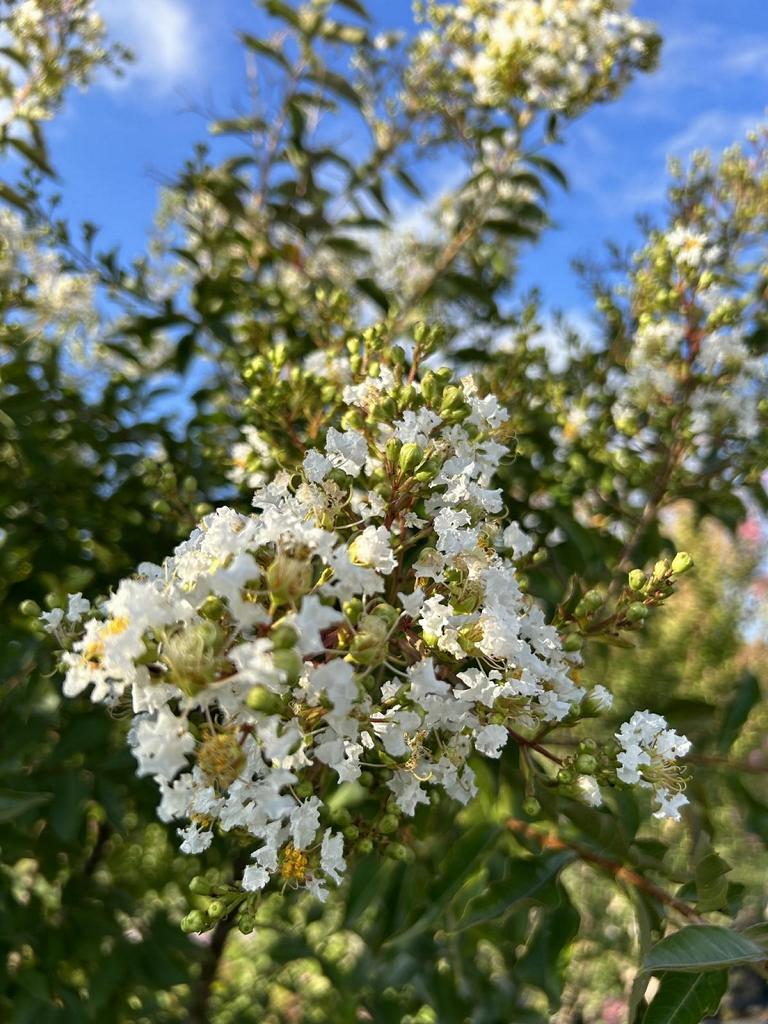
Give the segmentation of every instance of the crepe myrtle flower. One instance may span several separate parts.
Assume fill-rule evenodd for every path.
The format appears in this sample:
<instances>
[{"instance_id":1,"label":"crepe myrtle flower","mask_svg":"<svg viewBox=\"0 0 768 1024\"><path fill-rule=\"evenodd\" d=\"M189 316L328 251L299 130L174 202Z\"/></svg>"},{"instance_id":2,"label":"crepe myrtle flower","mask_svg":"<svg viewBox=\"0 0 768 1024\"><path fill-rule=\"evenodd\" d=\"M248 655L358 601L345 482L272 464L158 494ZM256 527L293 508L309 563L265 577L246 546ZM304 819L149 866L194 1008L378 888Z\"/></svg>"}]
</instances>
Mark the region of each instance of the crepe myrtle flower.
<instances>
[{"instance_id":1,"label":"crepe myrtle flower","mask_svg":"<svg viewBox=\"0 0 768 1024\"><path fill-rule=\"evenodd\" d=\"M522 583L517 564L534 546L518 524L504 526L501 493L492 487L495 470L507 451L501 442L506 414L494 398L480 395L473 379L453 380L449 371L413 373L402 405L392 414L390 370L378 368L346 385L338 423L351 411L358 429L327 428L324 443L305 453L295 473L279 470L255 492L251 515L224 506L209 514L160 566L144 563L93 610L75 594L66 613L75 633L62 654L65 694L132 708L129 742L140 775L153 776L160 793L160 819L178 823L182 851L200 855L220 833L234 833L251 843L250 858L235 893L215 898L204 921L195 910L183 926L193 931L238 905L247 931L250 900L267 887L307 889L319 898L343 879L350 854L378 850L397 859L411 856L401 837L401 821L442 793L462 806L476 795L473 758L500 758L507 743L608 708L610 692L581 684L581 655L566 647ZM655 790L659 813L676 817L682 800L678 776L670 767L689 747L660 717L642 712L621 728L618 779ZM343 785L368 792L357 818L330 798ZM578 792L591 805L600 799L596 784L582 779ZM576 770L583 773L592 761L582 758Z\"/></svg>"}]
</instances>

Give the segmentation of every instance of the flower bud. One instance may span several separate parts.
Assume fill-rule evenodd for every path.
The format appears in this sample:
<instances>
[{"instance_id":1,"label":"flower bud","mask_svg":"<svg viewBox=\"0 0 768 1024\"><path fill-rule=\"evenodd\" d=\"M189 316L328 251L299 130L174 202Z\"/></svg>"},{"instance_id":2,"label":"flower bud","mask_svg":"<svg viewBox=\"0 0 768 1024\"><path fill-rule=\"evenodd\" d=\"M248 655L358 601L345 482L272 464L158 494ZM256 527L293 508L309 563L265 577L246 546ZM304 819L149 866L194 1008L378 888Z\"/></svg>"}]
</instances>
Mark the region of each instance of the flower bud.
<instances>
[{"instance_id":1,"label":"flower bud","mask_svg":"<svg viewBox=\"0 0 768 1024\"><path fill-rule=\"evenodd\" d=\"M211 886L207 879L203 876L197 875L191 880L189 888L192 893L198 895L209 895L211 891Z\"/></svg>"},{"instance_id":2,"label":"flower bud","mask_svg":"<svg viewBox=\"0 0 768 1024\"><path fill-rule=\"evenodd\" d=\"M279 695L262 685L256 685L248 693L246 697L246 704L251 710L267 714L279 714L283 709L283 703Z\"/></svg>"},{"instance_id":3,"label":"flower bud","mask_svg":"<svg viewBox=\"0 0 768 1024\"><path fill-rule=\"evenodd\" d=\"M362 855L370 854L373 850L374 846L373 842L370 838L366 837L357 842L355 846L355 851Z\"/></svg>"},{"instance_id":4,"label":"flower bud","mask_svg":"<svg viewBox=\"0 0 768 1024\"><path fill-rule=\"evenodd\" d=\"M201 932L207 929L208 922L205 914L198 910L193 910L184 917L181 922L181 930L186 933Z\"/></svg>"},{"instance_id":5,"label":"flower bud","mask_svg":"<svg viewBox=\"0 0 768 1024\"><path fill-rule=\"evenodd\" d=\"M541 806L538 800L534 797L529 797L523 802L522 809L525 814L530 817L537 817L541 810Z\"/></svg>"},{"instance_id":6,"label":"flower bud","mask_svg":"<svg viewBox=\"0 0 768 1024\"><path fill-rule=\"evenodd\" d=\"M691 556L688 552L683 551L676 554L671 564L671 571L677 575L681 575L689 571L694 566L694 562Z\"/></svg>"},{"instance_id":7,"label":"flower bud","mask_svg":"<svg viewBox=\"0 0 768 1024\"><path fill-rule=\"evenodd\" d=\"M586 753L582 753L576 758L575 765L576 770L581 774L588 775L594 774L597 769L598 765L597 759L593 755Z\"/></svg>"},{"instance_id":8,"label":"flower bud","mask_svg":"<svg viewBox=\"0 0 768 1024\"><path fill-rule=\"evenodd\" d=\"M227 905L223 900L217 899L213 899L209 904L207 908L208 917L212 920L217 920L225 915L228 909Z\"/></svg>"},{"instance_id":9,"label":"flower bud","mask_svg":"<svg viewBox=\"0 0 768 1024\"><path fill-rule=\"evenodd\" d=\"M563 785L568 785L572 784L575 778L574 772L569 768L560 768L558 771L556 776L557 782Z\"/></svg>"},{"instance_id":10,"label":"flower bud","mask_svg":"<svg viewBox=\"0 0 768 1024\"><path fill-rule=\"evenodd\" d=\"M670 568L669 560L665 559L661 559L655 563L652 576L653 580L656 581L660 580L667 576Z\"/></svg>"},{"instance_id":11,"label":"flower bud","mask_svg":"<svg viewBox=\"0 0 768 1024\"><path fill-rule=\"evenodd\" d=\"M393 814L385 814L380 820L378 824L378 831L385 835L393 833L399 828L399 819Z\"/></svg>"},{"instance_id":12,"label":"flower bud","mask_svg":"<svg viewBox=\"0 0 768 1024\"><path fill-rule=\"evenodd\" d=\"M403 861L408 860L410 856L408 848L404 844L398 843L390 843L387 847L385 851L386 856L397 861Z\"/></svg>"},{"instance_id":13,"label":"flower bud","mask_svg":"<svg viewBox=\"0 0 768 1024\"><path fill-rule=\"evenodd\" d=\"M268 568L267 573L267 583L271 596L280 603L293 603L306 594L312 587L312 567L309 561L297 559L280 553Z\"/></svg>"},{"instance_id":14,"label":"flower bud","mask_svg":"<svg viewBox=\"0 0 768 1024\"><path fill-rule=\"evenodd\" d=\"M374 608L371 614L384 620L387 626L389 630L396 624L400 617L400 612L394 607L386 602L382 602Z\"/></svg>"},{"instance_id":15,"label":"flower bud","mask_svg":"<svg viewBox=\"0 0 768 1024\"><path fill-rule=\"evenodd\" d=\"M631 589L636 592L642 590L647 581L646 573L639 569L632 569L628 575L628 584Z\"/></svg>"},{"instance_id":16,"label":"flower bud","mask_svg":"<svg viewBox=\"0 0 768 1024\"><path fill-rule=\"evenodd\" d=\"M238 930L243 934L249 934L253 932L256 922L254 915L249 912L244 912L239 917L237 922Z\"/></svg>"},{"instance_id":17,"label":"flower bud","mask_svg":"<svg viewBox=\"0 0 768 1024\"><path fill-rule=\"evenodd\" d=\"M562 642L563 650L567 652L575 652L580 650L583 645L583 639L579 633L568 633Z\"/></svg>"},{"instance_id":18,"label":"flower bud","mask_svg":"<svg viewBox=\"0 0 768 1024\"><path fill-rule=\"evenodd\" d=\"M648 614L648 608L643 604L639 602L634 602L626 609L625 616L629 622L634 623L640 622L647 618Z\"/></svg>"},{"instance_id":19,"label":"flower bud","mask_svg":"<svg viewBox=\"0 0 768 1024\"><path fill-rule=\"evenodd\" d=\"M298 640L298 636L294 628L285 624L276 624L270 632L270 639L272 643L273 650L284 649L289 649L294 648Z\"/></svg>"},{"instance_id":20,"label":"flower bud","mask_svg":"<svg viewBox=\"0 0 768 1024\"><path fill-rule=\"evenodd\" d=\"M353 598L343 603L342 608L343 613L353 625L357 624L364 607L363 602L358 598Z\"/></svg>"},{"instance_id":21,"label":"flower bud","mask_svg":"<svg viewBox=\"0 0 768 1024\"><path fill-rule=\"evenodd\" d=\"M209 595L198 610L200 615L207 620L213 621L220 620L226 608L226 606L222 599L214 595Z\"/></svg>"},{"instance_id":22,"label":"flower bud","mask_svg":"<svg viewBox=\"0 0 768 1024\"><path fill-rule=\"evenodd\" d=\"M602 594L597 589L592 589L585 594L578 604L575 610L575 616L580 617L586 616L597 610L603 603L604 599Z\"/></svg>"},{"instance_id":23,"label":"flower bud","mask_svg":"<svg viewBox=\"0 0 768 1024\"><path fill-rule=\"evenodd\" d=\"M420 445L412 442L407 442L401 449L398 462L400 470L405 474L411 474L423 460L424 456L424 450Z\"/></svg>"},{"instance_id":24,"label":"flower bud","mask_svg":"<svg viewBox=\"0 0 768 1024\"><path fill-rule=\"evenodd\" d=\"M370 666L379 664L385 660L388 650L388 638L389 628L384 618L371 614L365 614L360 617L357 632L351 640L347 657L353 663Z\"/></svg>"},{"instance_id":25,"label":"flower bud","mask_svg":"<svg viewBox=\"0 0 768 1024\"><path fill-rule=\"evenodd\" d=\"M300 654L294 649L277 649L272 652L272 656L273 666L285 674L285 681L290 686L296 686L303 670L303 660Z\"/></svg>"},{"instance_id":26,"label":"flower bud","mask_svg":"<svg viewBox=\"0 0 768 1024\"><path fill-rule=\"evenodd\" d=\"M393 437L386 442L385 449L385 453L387 458L390 463L394 463L398 458L401 448L400 442L397 438Z\"/></svg>"},{"instance_id":27,"label":"flower bud","mask_svg":"<svg viewBox=\"0 0 768 1024\"><path fill-rule=\"evenodd\" d=\"M38 604L34 600L28 599L21 602L19 606L19 611L22 616L33 618L39 618L41 614L41 610Z\"/></svg>"}]
</instances>

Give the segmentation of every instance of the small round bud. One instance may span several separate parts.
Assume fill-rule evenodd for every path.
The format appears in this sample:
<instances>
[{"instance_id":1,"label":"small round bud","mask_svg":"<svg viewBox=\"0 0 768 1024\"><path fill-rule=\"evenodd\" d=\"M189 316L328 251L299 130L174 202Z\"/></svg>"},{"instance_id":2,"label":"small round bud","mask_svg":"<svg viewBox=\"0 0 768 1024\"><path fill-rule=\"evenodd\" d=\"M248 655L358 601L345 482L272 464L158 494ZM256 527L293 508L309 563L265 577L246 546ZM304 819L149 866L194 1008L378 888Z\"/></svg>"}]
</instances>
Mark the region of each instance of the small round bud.
<instances>
[{"instance_id":1,"label":"small round bud","mask_svg":"<svg viewBox=\"0 0 768 1024\"><path fill-rule=\"evenodd\" d=\"M343 829L343 837L350 841L355 841L359 837L360 831L357 825L351 824Z\"/></svg>"},{"instance_id":2,"label":"small round bud","mask_svg":"<svg viewBox=\"0 0 768 1024\"><path fill-rule=\"evenodd\" d=\"M258 685L250 689L246 697L246 704L251 710L260 712L266 714L276 714L282 712L283 706L280 696L262 685Z\"/></svg>"},{"instance_id":3,"label":"small round bud","mask_svg":"<svg viewBox=\"0 0 768 1024\"><path fill-rule=\"evenodd\" d=\"M421 445L411 442L404 444L400 452L398 463L400 470L405 474L411 474L423 460L424 456L424 451Z\"/></svg>"},{"instance_id":4,"label":"small round bud","mask_svg":"<svg viewBox=\"0 0 768 1024\"><path fill-rule=\"evenodd\" d=\"M636 592L642 590L647 581L646 573L639 569L632 569L628 575L628 584L631 589Z\"/></svg>"},{"instance_id":5,"label":"small round bud","mask_svg":"<svg viewBox=\"0 0 768 1024\"><path fill-rule=\"evenodd\" d=\"M362 771L357 781L362 788L371 788L375 781L374 775L369 771Z\"/></svg>"},{"instance_id":6,"label":"small round bud","mask_svg":"<svg viewBox=\"0 0 768 1024\"><path fill-rule=\"evenodd\" d=\"M648 615L648 608L643 604L639 602L634 602L626 609L625 616L629 622L634 623L640 622L646 619Z\"/></svg>"},{"instance_id":7,"label":"small round bud","mask_svg":"<svg viewBox=\"0 0 768 1024\"><path fill-rule=\"evenodd\" d=\"M353 625L356 625L363 611L363 602L358 598L353 598L343 603L342 610L345 615Z\"/></svg>"},{"instance_id":8,"label":"small round bud","mask_svg":"<svg viewBox=\"0 0 768 1024\"><path fill-rule=\"evenodd\" d=\"M694 562L691 556L688 552L682 551L676 554L671 564L671 571L677 575L681 575L689 571L694 566Z\"/></svg>"},{"instance_id":9,"label":"small round bud","mask_svg":"<svg viewBox=\"0 0 768 1024\"><path fill-rule=\"evenodd\" d=\"M30 599L26 599L19 604L19 611L24 617L37 618L41 616L41 610L38 604L34 601Z\"/></svg>"},{"instance_id":10,"label":"small round bud","mask_svg":"<svg viewBox=\"0 0 768 1024\"><path fill-rule=\"evenodd\" d=\"M303 668L304 663L302 657L296 650L286 649L277 649L272 652L273 666L285 674L286 682L291 686L295 686L299 679Z\"/></svg>"},{"instance_id":11,"label":"small round bud","mask_svg":"<svg viewBox=\"0 0 768 1024\"><path fill-rule=\"evenodd\" d=\"M598 763L596 759L593 755L586 753L580 755L576 758L575 767L580 774L589 775L594 774L598 767Z\"/></svg>"},{"instance_id":12,"label":"small round bud","mask_svg":"<svg viewBox=\"0 0 768 1024\"><path fill-rule=\"evenodd\" d=\"M561 768L557 773L556 779L558 783L565 785L569 785L573 783L575 778L574 773L570 768Z\"/></svg>"},{"instance_id":13,"label":"small round bud","mask_svg":"<svg viewBox=\"0 0 768 1024\"><path fill-rule=\"evenodd\" d=\"M598 746L596 741L591 738L585 738L579 742L577 750L578 749L579 753L594 753L597 749Z\"/></svg>"},{"instance_id":14,"label":"small round bud","mask_svg":"<svg viewBox=\"0 0 768 1024\"><path fill-rule=\"evenodd\" d=\"M378 824L378 830L383 834L390 834L395 832L399 826L399 820L394 814L385 814L380 820Z\"/></svg>"},{"instance_id":15,"label":"small round bud","mask_svg":"<svg viewBox=\"0 0 768 1024\"><path fill-rule=\"evenodd\" d=\"M193 910L184 917L181 922L181 930L186 933L201 932L207 929L208 922L205 914L198 910Z\"/></svg>"},{"instance_id":16,"label":"small round bud","mask_svg":"<svg viewBox=\"0 0 768 1024\"><path fill-rule=\"evenodd\" d=\"M409 859L409 850L404 844L398 843L392 843L387 846L385 852L387 857L401 862Z\"/></svg>"},{"instance_id":17,"label":"small round bud","mask_svg":"<svg viewBox=\"0 0 768 1024\"><path fill-rule=\"evenodd\" d=\"M352 823L352 818L351 814L347 808L340 808L331 813L333 823L343 829Z\"/></svg>"},{"instance_id":18,"label":"small round bud","mask_svg":"<svg viewBox=\"0 0 768 1024\"><path fill-rule=\"evenodd\" d=\"M355 846L355 851L362 855L370 854L373 850L374 846L373 841L367 837L358 841Z\"/></svg>"},{"instance_id":19,"label":"small round bud","mask_svg":"<svg viewBox=\"0 0 768 1024\"><path fill-rule=\"evenodd\" d=\"M248 934L252 933L255 927L255 917L250 913L244 913L239 916L237 924L238 930L243 934Z\"/></svg>"},{"instance_id":20,"label":"small round bud","mask_svg":"<svg viewBox=\"0 0 768 1024\"><path fill-rule=\"evenodd\" d=\"M563 639L563 650L570 652L579 651L583 645L583 639L579 633L570 633Z\"/></svg>"},{"instance_id":21,"label":"small round bud","mask_svg":"<svg viewBox=\"0 0 768 1024\"><path fill-rule=\"evenodd\" d=\"M579 602L575 610L576 617L580 617L590 615L602 605L604 600L603 595L597 590L594 589L587 592Z\"/></svg>"},{"instance_id":22,"label":"small round bud","mask_svg":"<svg viewBox=\"0 0 768 1024\"><path fill-rule=\"evenodd\" d=\"M270 631L270 639L272 643L273 650L282 649L289 649L294 648L298 640L298 636L295 630L291 626L285 625L277 625Z\"/></svg>"},{"instance_id":23,"label":"small round bud","mask_svg":"<svg viewBox=\"0 0 768 1024\"><path fill-rule=\"evenodd\" d=\"M217 920L225 915L228 909L226 903L222 900L218 899L214 899L209 904L207 908L208 917L212 920Z\"/></svg>"},{"instance_id":24,"label":"small round bud","mask_svg":"<svg viewBox=\"0 0 768 1024\"><path fill-rule=\"evenodd\" d=\"M192 893L198 895L209 895L211 891L211 886L207 879L203 876L198 875L191 880L189 888Z\"/></svg>"},{"instance_id":25,"label":"small round bud","mask_svg":"<svg viewBox=\"0 0 768 1024\"><path fill-rule=\"evenodd\" d=\"M303 780L294 787L294 792L299 799L304 800L312 796L314 789L313 784L308 780Z\"/></svg>"},{"instance_id":26,"label":"small round bud","mask_svg":"<svg viewBox=\"0 0 768 1024\"><path fill-rule=\"evenodd\" d=\"M536 798L531 796L524 801L522 807L524 813L530 817L537 817L541 810L541 806L539 802Z\"/></svg>"}]
</instances>

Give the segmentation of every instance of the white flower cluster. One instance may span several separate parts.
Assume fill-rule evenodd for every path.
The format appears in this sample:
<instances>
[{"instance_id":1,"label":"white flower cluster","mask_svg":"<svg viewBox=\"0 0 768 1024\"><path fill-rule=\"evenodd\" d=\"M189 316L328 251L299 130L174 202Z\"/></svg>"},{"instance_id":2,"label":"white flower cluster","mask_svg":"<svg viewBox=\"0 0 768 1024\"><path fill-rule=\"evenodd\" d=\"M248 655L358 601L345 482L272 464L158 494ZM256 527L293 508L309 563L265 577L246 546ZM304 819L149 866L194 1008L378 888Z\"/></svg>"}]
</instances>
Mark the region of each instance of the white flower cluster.
<instances>
[{"instance_id":1,"label":"white flower cluster","mask_svg":"<svg viewBox=\"0 0 768 1024\"><path fill-rule=\"evenodd\" d=\"M465 0L451 5L430 3L425 15L431 26L418 36L417 59L447 61L472 84L476 104L501 108L516 100L530 108L572 113L615 92L630 76L633 69L652 63L656 45L653 25L629 14L630 0Z\"/></svg>"},{"instance_id":2,"label":"white flower cluster","mask_svg":"<svg viewBox=\"0 0 768 1024\"><path fill-rule=\"evenodd\" d=\"M668 728L664 717L647 711L636 711L629 722L623 724L616 736L622 748L618 756L620 767L617 772L618 779L628 784L635 784L652 789L659 806L655 813L655 817L679 820L680 808L689 802L682 792L682 776L675 761L687 754L691 746L691 741Z\"/></svg>"},{"instance_id":3,"label":"white flower cluster","mask_svg":"<svg viewBox=\"0 0 768 1024\"><path fill-rule=\"evenodd\" d=\"M656 233L648 246L636 255L638 286L650 290L650 282L658 279L646 268L649 263L660 270L674 299L655 312L645 311L639 322L627 367L628 375L614 409L614 417L620 429L627 423L630 435L636 428L632 408L673 402L686 405L690 415L689 426L704 456L721 430L747 439L756 437L762 427L758 406L768 373L765 359L751 354L744 338L745 330L731 295L722 285L719 265L723 257L722 249L704 233L677 222L667 233ZM664 291L654 284L654 294Z\"/></svg>"},{"instance_id":4,"label":"white flower cluster","mask_svg":"<svg viewBox=\"0 0 768 1024\"><path fill-rule=\"evenodd\" d=\"M522 589L515 564L530 554L532 543L516 523L501 528L502 496L490 483L506 448L496 438L507 416L493 397L480 397L471 378L453 384L446 370L400 386L388 368L379 368L343 389L347 415L327 430L323 449L307 450L300 473L280 472L254 496L255 513L247 516L225 507L210 514L161 566L143 564L91 616L64 656L68 697L92 686L92 700L114 703L129 699L135 716L129 739L141 775L153 775L161 791L160 818L187 820L181 833L184 852L200 852L211 843L214 827L245 832L258 842L243 879L245 889L256 892L276 876L322 896L328 882L337 883L345 867L343 835L335 830L330 805L341 784L357 782L369 794L353 836L387 845L402 814L412 815L437 787L465 805L477 791L469 759L475 752L498 759L513 730L530 730L576 718L588 691L572 678L580 655L564 651L557 632ZM395 392L404 399L394 423L375 412ZM66 612L70 623L89 610L77 595ZM590 693L599 709L611 700L600 686ZM351 415L362 427L343 426ZM48 628L61 628L63 615Z\"/></svg>"}]
</instances>

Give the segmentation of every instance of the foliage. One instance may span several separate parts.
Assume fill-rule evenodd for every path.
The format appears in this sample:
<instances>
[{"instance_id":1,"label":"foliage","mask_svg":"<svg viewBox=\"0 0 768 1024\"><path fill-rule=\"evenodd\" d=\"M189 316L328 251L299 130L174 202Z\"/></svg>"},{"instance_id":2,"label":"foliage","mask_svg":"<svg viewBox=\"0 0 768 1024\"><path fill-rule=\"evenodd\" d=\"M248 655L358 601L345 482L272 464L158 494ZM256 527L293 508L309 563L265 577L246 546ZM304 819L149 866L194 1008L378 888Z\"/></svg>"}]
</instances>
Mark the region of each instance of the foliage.
<instances>
[{"instance_id":1,"label":"foliage","mask_svg":"<svg viewBox=\"0 0 768 1024\"><path fill-rule=\"evenodd\" d=\"M655 61L658 38L616 3L519 4L516 18L492 1L426 6L422 33L380 35L358 2L267 3L275 34L241 40L257 61L265 106L220 121L165 197L155 245L133 266L98 250L89 225L80 242L47 201L48 164L40 120L56 112L69 85L82 85L111 57L89 4L6 4L2 91L9 103L1 144L28 168L0 191L5 243L0 254L0 505L4 742L2 935L7 951L1 1009L12 1020L254 1020L565 1021L573 1009L602 1021L607 999L630 1000L635 1020L697 1021L718 1007L731 966L750 971L766 942L758 893L766 810L761 792L764 655L746 648L740 593L756 564L727 554L749 508L765 508L764 297L765 139L674 172L667 218L629 262L617 257L606 272L585 268L605 330L601 346L567 338L568 367L557 371L540 343L536 300L515 293L515 266L547 223L548 192L566 181L551 155L559 134L592 103L612 100ZM510 415L495 441L515 448L494 475L510 514L535 541L530 552L514 551L518 585L537 598L586 681L602 680L616 696L616 725L602 711L591 734L522 727L495 762L473 757L478 797L460 812L443 798L396 822L399 859L360 849L349 857L349 879L322 904L308 894L266 892L238 935L229 905L254 845L222 832L203 854L180 856L173 828L156 822L152 784L135 778L125 719L61 697L37 617L41 609L70 645L67 593L105 594L141 563L158 562L222 499L245 512L253 489L301 468L309 450L327 458L329 429L362 432L369 444L419 403L440 362L475 371L483 396L494 393ZM647 705L694 739L684 825L649 822L647 800L616 782L618 722ZM161 388L192 369L207 376L184 429L156 414ZM351 410L342 390L378 379L392 370L393 393ZM441 155L453 159L458 184L432 202L427 171ZM381 808L332 806L329 827L360 830ZM443 376L436 413L460 413L466 399ZM604 804L590 807L576 779L600 768ZM681 529L667 513L684 498L692 524ZM184 916L188 927L217 922L201 942L176 926ZM715 541L699 539L704 516L722 525ZM407 200L419 212L414 231L396 214ZM388 473L367 484L393 499ZM660 980L650 1003L642 999L651 974Z\"/></svg>"}]
</instances>

